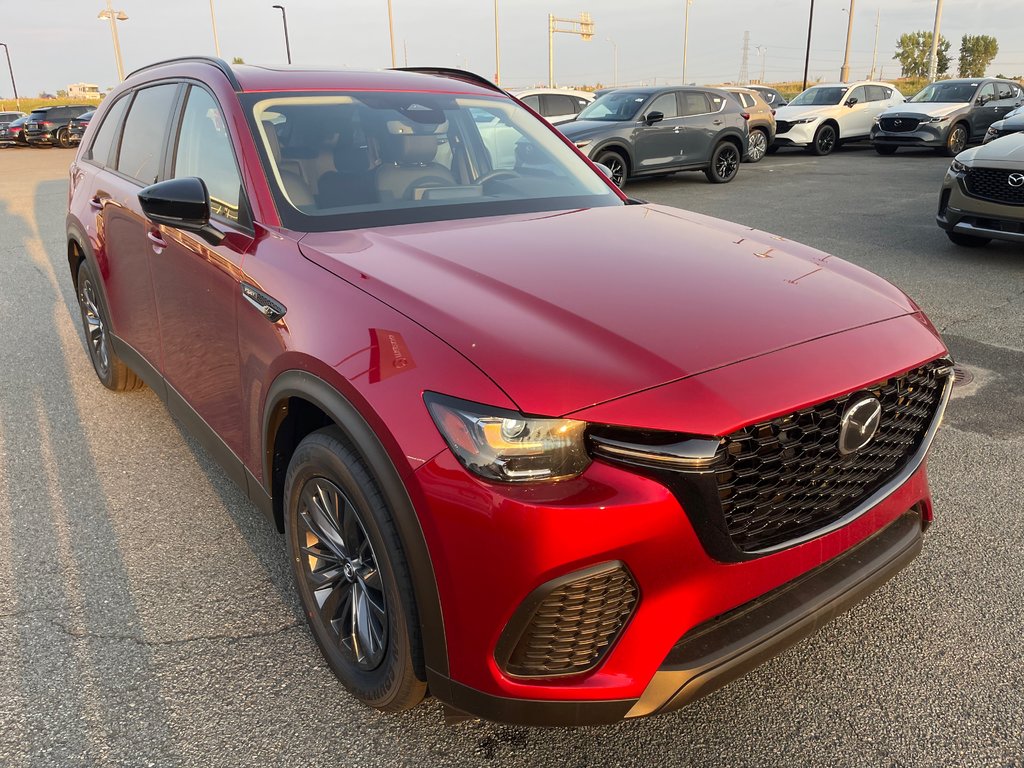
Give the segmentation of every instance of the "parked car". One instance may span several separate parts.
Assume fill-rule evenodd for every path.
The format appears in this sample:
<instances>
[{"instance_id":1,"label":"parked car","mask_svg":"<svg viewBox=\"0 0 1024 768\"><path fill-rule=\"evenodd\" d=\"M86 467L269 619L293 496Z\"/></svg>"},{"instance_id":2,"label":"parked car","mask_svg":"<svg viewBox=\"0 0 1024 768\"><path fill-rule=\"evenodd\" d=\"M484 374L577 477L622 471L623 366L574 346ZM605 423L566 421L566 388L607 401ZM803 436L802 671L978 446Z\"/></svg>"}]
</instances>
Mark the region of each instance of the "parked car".
<instances>
[{"instance_id":1,"label":"parked car","mask_svg":"<svg viewBox=\"0 0 1024 768\"><path fill-rule=\"evenodd\" d=\"M759 92L767 103L773 108L777 109L788 104L788 102L781 92L771 87L760 85L749 85L748 88Z\"/></svg>"},{"instance_id":2,"label":"parked car","mask_svg":"<svg viewBox=\"0 0 1024 768\"><path fill-rule=\"evenodd\" d=\"M760 93L752 89L733 87L723 89L734 96L739 103L747 120L749 135L746 161L755 163L763 159L774 140L776 131L775 110L769 106Z\"/></svg>"},{"instance_id":3,"label":"parked car","mask_svg":"<svg viewBox=\"0 0 1024 768\"><path fill-rule=\"evenodd\" d=\"M513 95L554 125L575 119L579 112L593 101L595 97L592 92L566 89L551 89L541 88L514 92Z\"/></svg>"},{"instance_id":4,"label":"parked car","mask_svg":"<svg viewBox=\"0 0 1024 768\"><path fill-rule=\"evenodd\" d=\"M665 175L681 171L703 171L710 182L721 183L733 180L747 151L748 130L739 105L723 91L700 88L643 87L616 90L599 98L581 112L575 121L560 125L559 129L594 161L607 167L616 185L623 187L630 178Z\"/></svg>"},{"instance_id":5,"label":"parked car","mask_svg":"<svg viewBox=\"0 0 1024 768\"><path fill-rule=\"evenodd\" d=\"M65 148L72 147L72 143L69 125L72 119L94 109L94 106L76 105L61 105L34 109L29 116L24 129L27 143L34 146L55 145Z\"/></svg>"},{"instance_id":6,"label":"parked car","mask_svg":"<svg viewBox=\"0 0 1024 768\"><path fill-rule=\"evenodd\" d=\"M678 708L779 652L872 592L916 556L933 513L924 462L951 388L951 366L942 340L914 302L882 279L839 259L747 227L628 198L551 127L486 80L449 70L358 72L263 69L202 58L159 63L133 73L104 100L71 166L67 250L90 360L102 385L116 392L149 385L284 535L308 627L334 673L359 701L388 712L412 707L429 691L453 712L522 724L569 725L604 723ZM520 133L513 168L495 168L479 114L492 114ZM722 93L683 88L679 103L730 98ZM632 92L640 112L663 93Z\"/></svg>"},{"instance_id":7,"label":"parked car","mask_svg":"<svg viewBox=\"0 0 1024 768\"><path fill-rule=\"evenodd\" d=\"M841 84L825 84L812 86L797 96L786 106L776 111L777 130L774 148L794 146L806 148L815 155L829 155L840 143L868 139L875 118L886 109L904 101L902 95L892 84L870 81Z\"/></svg>"},{"instance_id":8,"label":"parked car","mask_svg":"<svg viewBox=\"0 0 1024 768\"><path fill-rule=\"evenodd\" d=\"M1006 80L986 78L940 80L927 86L904 103L883 111L876 119L871 131L871 139L878 154L893 155L899 147L931 147L952 156L957 155L971 143L981 143L989 126L1015 108L1024 104L1024 90L1017 84Z\"/></svg>"},{"instance_id":9,"label":"parked car","mask_svg":"<svg viewBox=\"0 0 1024 768\"><path fill-rule=\"evenodd\" d=\"M982 146L966 150L954 158L946 174L941 188L937 224L945 231L952 242L962 247L981 247L995 239L1024 244L1024 133L1018 133L997 139Z\"/></svg>"},{"instance_id":10,"label":"parked car","mask_svg":"<svg viewBox=\"0 0 1024 768\"><path fill-rule=\"evenodd\" d=\"M12 122L20 118L25 117L25 113L16 111L10 112L0 112L0 129L1 129L7 126Z\"/></svg>"},{"instance_id":11,"label":"parked car","mask_svg":"<svg viewBox=\"0 0 1024 768\"><path fill-rule=\"evenodd\" d=\"M95 113L95 109L84 113L72 119L68 126L68 132L70 141L72 145L76 145L81 141L86 129Z\"/></svg>"},{"instance_id":12,"label":"parked car","mask_svg":"<svg viewBox=\"0 0 1024 768\"><path fill-rule=\"evenodd\" d=\"M997 121L990 126L987 131L983 143L987 143L1003 136L1024 132L1024 107L1021 107L1009 113L1001 120Z\"/></svg>"},{"instance_id":13,"label":"parked car","mask_svg":"<svg viewBox=\"0 0 1024 768\"><path fill-rule=\"evenodd\" d=\"M0 126L0 144L7 145L26 145L24 130L24 125L27 121L29 117L25 116L16 119L4 126Z\"/></svg>"}]
</instances>

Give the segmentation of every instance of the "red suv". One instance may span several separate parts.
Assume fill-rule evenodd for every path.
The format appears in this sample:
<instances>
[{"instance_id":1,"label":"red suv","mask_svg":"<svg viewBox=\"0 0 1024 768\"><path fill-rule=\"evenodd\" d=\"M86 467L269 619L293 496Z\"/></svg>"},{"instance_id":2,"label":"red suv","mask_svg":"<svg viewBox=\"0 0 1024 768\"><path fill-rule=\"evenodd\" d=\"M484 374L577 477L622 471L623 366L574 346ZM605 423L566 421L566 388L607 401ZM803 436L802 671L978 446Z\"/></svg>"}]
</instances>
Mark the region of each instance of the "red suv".
<instances>
[{"instance_id":1,"label":"red suv","mask_svg":"<svg viewBox=\"0 0 1024 768\"><path fill-rule=\"evenodd\" d=\"M93 366L103 384L114 391L149 385L284 534L309 626L334 672L356 698L383 711L413 707L428 691L457 713L523 724L597 724L674 709L735 678L862 598L913 560L933 512L924 463L951 387L951 363L935 329L911 299L881 279L836 258L749 228L627 198L559 133L507 94L476 76L449 70L372 72L282 71L189 58L150 66L131 75L101 105L71 166L68 257Z\"/></svg>"}]
</instances>

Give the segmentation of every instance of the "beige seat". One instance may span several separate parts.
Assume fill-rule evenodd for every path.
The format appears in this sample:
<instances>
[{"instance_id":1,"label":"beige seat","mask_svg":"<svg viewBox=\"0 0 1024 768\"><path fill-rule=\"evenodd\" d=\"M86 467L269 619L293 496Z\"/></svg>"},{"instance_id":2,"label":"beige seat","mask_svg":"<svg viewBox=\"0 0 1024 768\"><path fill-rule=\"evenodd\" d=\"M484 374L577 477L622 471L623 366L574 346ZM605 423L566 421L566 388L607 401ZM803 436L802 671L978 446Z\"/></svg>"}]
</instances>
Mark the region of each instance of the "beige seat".
<instances>
[{"instance_id":1,"label":"beige seat","mask_svg":"<svg viewBox=\"0 0 1024 768\"><path fill-rule=\"evenodd\" d=\"M295 208L308 208L314 205L314 197L308 185L299 173L287 168L286 163L282 161L280 144L275 125L269 121L263 121L263 126L274 162L277 167L286 195Z\"/></svg>"},{"instance_id":2,"label":"beige seat","mask_svg":"<svg viewBox=\"0 0 1024 768\"><path fill-rule=\"evenodd\" d=\"M387 124L388 131L382 148L385 162L377 171L377 187L381 200L415 200L420 198L422 190L433 187L455 186L456 182L450 170L435 161L439 144L437 134L416 134L411 126L398 121L392 121Z\"/></svg>"}]
</instances>

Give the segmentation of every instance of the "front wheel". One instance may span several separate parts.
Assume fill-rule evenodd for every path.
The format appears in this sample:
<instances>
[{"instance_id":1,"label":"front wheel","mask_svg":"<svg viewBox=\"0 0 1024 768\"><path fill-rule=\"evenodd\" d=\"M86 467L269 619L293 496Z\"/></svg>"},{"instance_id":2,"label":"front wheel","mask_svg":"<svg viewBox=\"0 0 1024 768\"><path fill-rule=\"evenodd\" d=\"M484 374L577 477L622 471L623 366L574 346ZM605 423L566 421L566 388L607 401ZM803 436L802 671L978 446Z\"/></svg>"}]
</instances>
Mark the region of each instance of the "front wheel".
<instances>
[{"instance_id":1,"label":"front wheel","mask_svg":"<svg viewBox=\"0 0 1024 768\"><path fill-rule=\"evenodd\" d=\"M415 706L426 694L426 684L417 673L414 659L422 659L421 644L411 578L391 513L370 470L339 429L332 427L314 432L302 440L289 463L284 489L287 544L292 568L308 624L331 669L346 688L364 704L385 711L401 711Z\"/></svg>"},{"instance_id":2,"label":"front wheel","mask_svg":"<svg viewBox=\"0 0 1024 768\"><path fill-rule=\"evenodd\" d=\"M991 238L982 237L973 235L969 235L951 231L946 233L950 241L958 246L968 248L975 248L982 247L991 242Z\"/></svg>"},{"instance_id":3,"label":"front wheel","mask_svg":"<svg viewBox=\"0 0 1024 768\"><path fill-rule=\"evenodd\" d=\"M750 131L748 143L748 152L746 161L752 163L756 163L765 157L769 150L769 145L767 133L760 129L755 129Z\"/></svg>"},{"instance_id":4,"label":"front wheel","mask_svg":"<svg viewBox=\"0 0 1024 768\"><path fill-rule=\"evenodd\" d=\"M722 141L716 147L712 155L709 167L704 171L709 183L728 183L736 176L741 160L740 150L731 141Z\"/></svg>"},{"instance_id":5,"label":"front wheel","mask_svg":"<svg viewBox=\"0 0 1024 768\"><path fill-rule=\"evenodd\" d=\"M966 127L963 123L958 123L952 127L947 137L944 149L944 154L950 157L954 157L966 148L968 141L968 132Z\"/></svg>"},{"instance_id":6,"label":"front wheel","mask_svg":"<svg viewBox=\"0 0 1024 768\"><path fill-rule=\"evenodd\" d=\"M830 124L819 126L809 150L816 156L825 156L831 154L837 146L838 140L838 136L835 127Z\"/></svg>"},{"instance_id":7,"label":"front wheel","mask_svg":"<svg viewBox=\"0 0 1024 768\"><path fill-rule=\"evenodd\" d=\"M628 167L627 162L622 155L614 151L609 150L601 152L598 156L594 158L594 162L605 166L609 169L611 180L621 189L625 187L628 176Z\"/></svg>"},{"instance_id":8,"label":"front wheel","mask_svg":"<svg viewBox=\"0 0 1024 768\"><path fill-rule=\"evenodd\" d=\"M875 152L880 155L885 156L889 156L894 155L897 151L897 147L892 145L883 145L878 144L874 145Z\"/></svg>"}]
</instances>

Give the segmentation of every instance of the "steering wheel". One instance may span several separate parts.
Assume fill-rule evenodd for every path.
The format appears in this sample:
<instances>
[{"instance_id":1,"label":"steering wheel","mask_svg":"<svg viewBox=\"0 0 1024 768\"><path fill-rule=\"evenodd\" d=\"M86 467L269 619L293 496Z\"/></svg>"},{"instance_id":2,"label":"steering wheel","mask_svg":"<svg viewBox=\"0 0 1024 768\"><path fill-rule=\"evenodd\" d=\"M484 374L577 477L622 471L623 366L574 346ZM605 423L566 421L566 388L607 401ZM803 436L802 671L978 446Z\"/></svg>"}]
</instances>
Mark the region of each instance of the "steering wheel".
<instances>
[{"instance_id":1,"label":"steering wheel","mask_svg":"<svg viewBox=\"0 0 1024 768\"><path fill-rule=\"evenodd\" d=\"M513 171L505 169L496 169L486 174L477 180L475 184L482 186L488 182L496 179L508 177L509 178L518 178L519 174Z\"/></svg>"}]
</instances>

